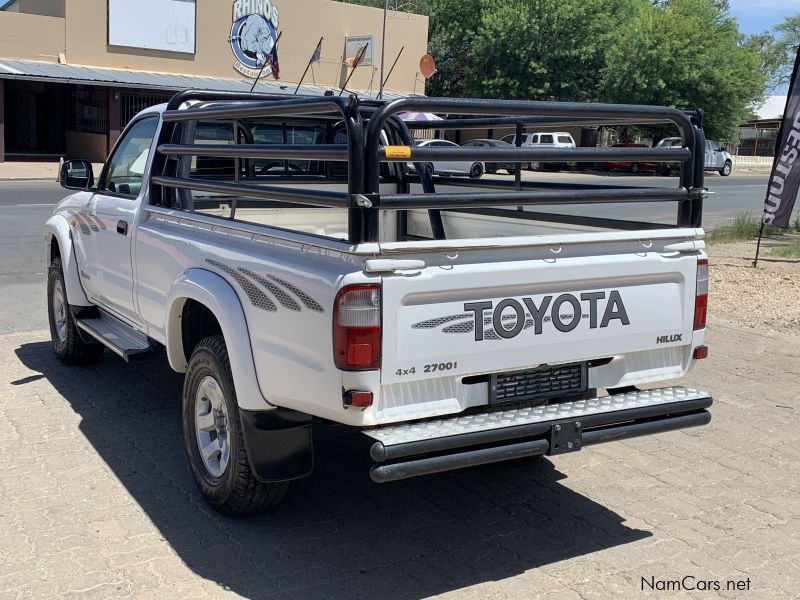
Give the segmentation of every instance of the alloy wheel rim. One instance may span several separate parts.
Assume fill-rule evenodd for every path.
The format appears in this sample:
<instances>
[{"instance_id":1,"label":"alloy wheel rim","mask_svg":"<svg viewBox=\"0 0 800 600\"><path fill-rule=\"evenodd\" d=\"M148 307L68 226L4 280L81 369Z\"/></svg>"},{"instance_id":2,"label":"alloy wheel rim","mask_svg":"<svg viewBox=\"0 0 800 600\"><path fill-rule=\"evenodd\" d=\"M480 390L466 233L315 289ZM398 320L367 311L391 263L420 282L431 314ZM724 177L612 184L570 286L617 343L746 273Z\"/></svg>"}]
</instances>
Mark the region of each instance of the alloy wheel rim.
<instances>
[{"instance_id":1,"label":"alloy wheel rim","mask_svg":"<svg viewBox=\"0 0 800 600\"><path fill-rule=\"evenodd\" d=\"M199 453L205 467L210 474L215 477L220 477L225 473L230 457L230 450L227 407L221 387L214 377L206 376L201 380L195 395L195 429Z\"/></svg>"},{"instance_id":2,"label":"alloy wheel rim","mask_svg":"<svg viewBox=\"0 0 800 600\"><path fill-rule=\"evenodd\" d=\"M62 284L60 280L56 280L52 290L52 313L55 332L59 343L64 343L66 339L67 319L67 308Z\"/></svg>"}]
</instances>

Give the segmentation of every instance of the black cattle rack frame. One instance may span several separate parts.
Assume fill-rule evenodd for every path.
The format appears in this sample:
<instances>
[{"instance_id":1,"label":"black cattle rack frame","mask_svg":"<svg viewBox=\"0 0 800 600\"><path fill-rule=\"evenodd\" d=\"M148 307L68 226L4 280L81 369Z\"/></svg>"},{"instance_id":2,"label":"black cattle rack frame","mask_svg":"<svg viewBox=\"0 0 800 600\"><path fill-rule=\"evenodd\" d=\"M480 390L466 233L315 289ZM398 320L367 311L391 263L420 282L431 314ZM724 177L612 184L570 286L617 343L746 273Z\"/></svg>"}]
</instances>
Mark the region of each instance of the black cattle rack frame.
<instances>
[{"instance_id":1,"label":"black cattle rack frame","mask_svg":"<svg viewBox=\"0 0 800 600\"><path fill-rule=\"evenodd\" d=\"M286 203L291 206L341 208L348 211L348 241L353 244L378 241L379 210L428 210L434 238L443 240L445 233L440 210L466 212L522 219L627 228L664 228L663 224L506 209L517 207L609 203L672 202L677 204L676 227L701 227L704 190L705 139L702 128L702 111L683 111L669 107L504 100L410 97L389 102L361 101L354 95L312 97L196 91L190 90L175 94L165 110L151 174L151 203L184 206L192 191L226 194ZM616 147L589 148L475 147L416 147L407 123L399 117L407 111L459 115L456 119L416 121L411 125L415 130L467 129L501 127L547 126L630 125L671 124L678 128L682 147L660 148ZM630 162L679 162L680 176L676 188L522 182L519 177L508 181L434 177L425 166L431 162L452 160L508 163L625 161ZM346 132L346 143L302 144L257 144L245 134L227 145L193 143L197 122L223 122L242 123L249 119L277 120L310 118L326 120ZM240 162L255 159L347 162L347 192L323 191L297 181L296 186L277 185L241 177ZM190 177L191 157L212 157L236 160L235 176L227 182ZM395 183L395 193L380 193L380 183ZM451 186L476 188L472 193L444 191ZM421 184L422 193L409 193L411 183ZM413 162L416 174L405 167Z\"/></svg>"}]
</instances>

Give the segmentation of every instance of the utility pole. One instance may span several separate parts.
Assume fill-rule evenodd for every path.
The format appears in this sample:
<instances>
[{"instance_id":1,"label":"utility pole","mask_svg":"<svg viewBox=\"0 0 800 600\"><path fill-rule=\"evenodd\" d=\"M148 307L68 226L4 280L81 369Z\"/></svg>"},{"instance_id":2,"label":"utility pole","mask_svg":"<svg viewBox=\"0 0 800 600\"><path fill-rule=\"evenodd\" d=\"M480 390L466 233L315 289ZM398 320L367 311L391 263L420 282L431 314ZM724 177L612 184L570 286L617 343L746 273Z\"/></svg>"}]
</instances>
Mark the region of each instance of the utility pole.
<instances>
[{"instance_id":1,"label":"utility pole","mask_svg":"<svg viewBox=\"0 0 800 600\"><path fill-rule=\"evenodd\" d=\"M380 80L378 99L382 99L384 86L384 65L385 57L386 35L386 28L388 8L388 0L384 0L383 30L381 49Z\"/></svg>"}]
</instances>

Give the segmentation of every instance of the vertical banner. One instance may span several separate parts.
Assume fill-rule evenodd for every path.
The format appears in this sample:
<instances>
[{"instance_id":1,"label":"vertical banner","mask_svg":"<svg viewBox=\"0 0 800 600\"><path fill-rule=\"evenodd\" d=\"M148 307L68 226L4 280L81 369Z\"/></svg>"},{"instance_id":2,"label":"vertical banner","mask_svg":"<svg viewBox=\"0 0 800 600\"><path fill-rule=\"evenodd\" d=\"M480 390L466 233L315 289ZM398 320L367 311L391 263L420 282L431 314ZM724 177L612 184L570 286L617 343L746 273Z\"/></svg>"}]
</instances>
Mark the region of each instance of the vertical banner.
<instances>
[{"instance_id":1,"label":"vertical banner","mask_svg":"<svg viewBox=\"0 0 800 600\"><path fill-rule=\"evenodd\" d=\"M769 181L762 223L783 228L788 227L800 185L800 114L800 86L797 81L800 56L799 50L795 62L783 117L779 132L772 171Z\"/></svg>"}]
</instances>

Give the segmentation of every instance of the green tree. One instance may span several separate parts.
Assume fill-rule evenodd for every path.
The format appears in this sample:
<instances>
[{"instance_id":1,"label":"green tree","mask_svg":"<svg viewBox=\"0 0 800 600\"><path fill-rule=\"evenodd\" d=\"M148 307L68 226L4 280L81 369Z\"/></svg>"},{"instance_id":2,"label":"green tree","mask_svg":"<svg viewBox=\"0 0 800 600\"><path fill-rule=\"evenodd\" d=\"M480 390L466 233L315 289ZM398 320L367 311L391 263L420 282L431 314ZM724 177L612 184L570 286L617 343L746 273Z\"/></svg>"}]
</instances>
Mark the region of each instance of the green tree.
<instances>
[{"instance_id":1,"label":"green tree","mask_svg":"<svg viewBox=\"0 0 800 600\"><path fill-rule=\"evenodd\" d=\"M773 44L764 44L762 48L762 56L767 65L773 68L773 72L768 72L772 82L775 86L785 85L790 81L793 65L800 46L800 14L788 17L774 27L772 36L768 33L762 34L764 38L771 39Z\"/></svg>"},{"instance_id":2,"label":"green tree","mask_svg":"<svg viewBox=\"0 0 800 600\"><path fill-rule=\"evenodd\" d=\"M641 6L609 51L601 85L601 97L604 101L673 106L684 108L702 108L706 111L705 129L708 136L721 141L735 138L736 128L749 114L749 107L762 98L765 81L761 68L761 57L739 32L735 21L711 0L671 0L665 4Z\"/></svg>"},{"instance_id":3,"label":"green tree","mask_svg":"<svg viewBox=\"0 0 800 600\"><path fill-rule=\"evenodd\" d=\"M467 49L468 68L465 73L465 87L468 95L524 99L591 101L597 99L601 73L606 61L606 53L626 21L633 16L638 0L484 0L478 27Z\"/></svg>"},{"instance_id":4,"label":"green tree","mask_svg":"<svg viewBox=\"0 0 800 600\"><path fill-rule=\"evenodd\" d=\"M787 82L791 72L791 63L787 62L787 50L771 33L765 32L761 34L754 34L746 37L744 44L750 51L758 54L760 58L761 70L767 83L767 88L774 88Z\"/></svg>"}]
</instances>

